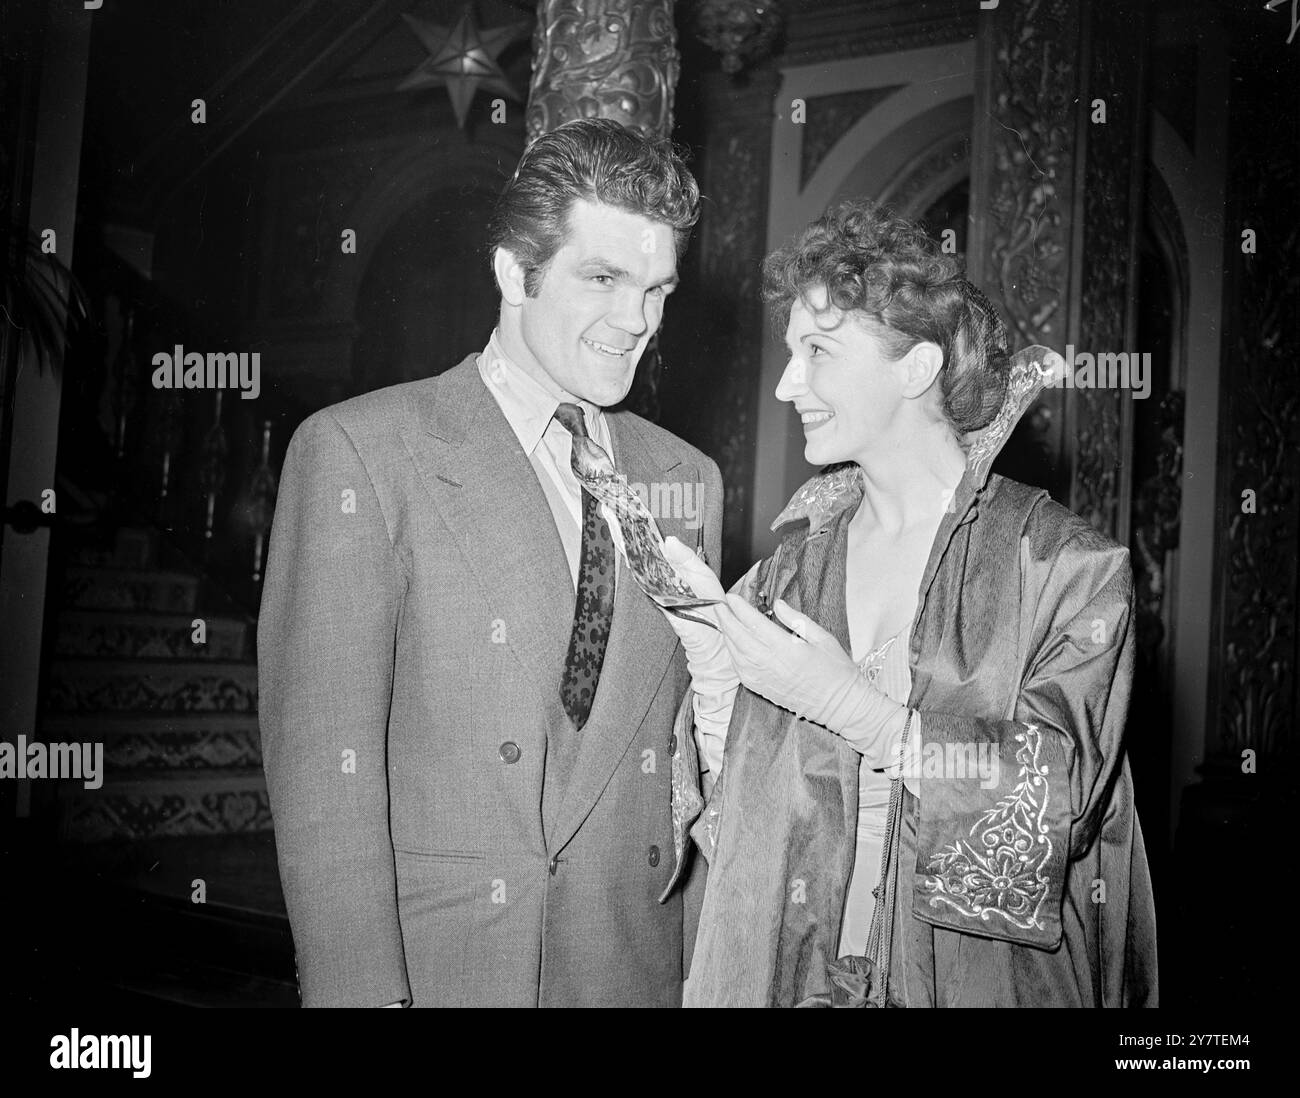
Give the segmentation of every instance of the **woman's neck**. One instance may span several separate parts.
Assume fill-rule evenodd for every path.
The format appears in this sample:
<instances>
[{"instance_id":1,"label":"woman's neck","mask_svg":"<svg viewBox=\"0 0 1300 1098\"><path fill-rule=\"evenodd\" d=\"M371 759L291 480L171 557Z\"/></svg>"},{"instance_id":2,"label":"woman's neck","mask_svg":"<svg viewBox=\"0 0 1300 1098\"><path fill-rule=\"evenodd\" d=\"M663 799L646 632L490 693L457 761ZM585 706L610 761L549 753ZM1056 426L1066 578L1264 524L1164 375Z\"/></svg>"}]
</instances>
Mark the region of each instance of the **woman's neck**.
<instances>
[{"instance_id":1,"label":"woman's neck","mask_svg":"<svg viewBox=\"0 0 1300 1098\"><path fill-rule=\"evenodd\" d=\"M896 535L910 531L921 525L932 525L944 514L965 469L966 456L946 422L929 421L922 425L894 432L894 437L860 456L857 462L862 470L864 485L864 506L860 507L854 522L869 522L887 534Z\"/></svg>"}]
</instances>

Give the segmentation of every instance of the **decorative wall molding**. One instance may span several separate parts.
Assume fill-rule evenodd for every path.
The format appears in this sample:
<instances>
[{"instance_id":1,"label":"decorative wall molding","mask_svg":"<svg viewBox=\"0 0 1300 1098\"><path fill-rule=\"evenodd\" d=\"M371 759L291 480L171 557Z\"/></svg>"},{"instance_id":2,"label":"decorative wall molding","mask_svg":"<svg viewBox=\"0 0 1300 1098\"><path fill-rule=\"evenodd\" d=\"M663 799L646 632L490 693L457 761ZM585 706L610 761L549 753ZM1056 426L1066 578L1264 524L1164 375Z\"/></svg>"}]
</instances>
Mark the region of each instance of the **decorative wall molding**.
<instances>
[{"instance_id":1,"label":"decorative wall molding","mask_svg":"<svg viewBox=\"0 0 1300 1098\"><path fill-rule=\"evenodd\" d=\"M760 301L762 248L754 246L762 237L763 166L760 151L750 135L734 134L724 139L715 170L710 173L719 207L709 222L703 249L703 275L712 285L731 287L737 305L731 341L743 341L746 330L762 338ZM733 342L733 356L713 410L717 426L711 453L721 468L725 489L724 512L724 541L734 550L745 540L742 528L751 503L752 451L755 442L753 412L757 400L762 398L754 365L758 360L758 346L749 351Z\"/></svg>"},{"instance_id":2,"label":"decorative wall molding","mask_svg":"<svg viewBox=\"0 0 1300 1098\"><path fill-rule=\"evenodd\" d=\"M1300 379L1294 359L1300 343L1300 233L1293 214L1295 194L1300 193L1300 153L1296 141L1279 140L1273 124L1256 107L1281 92L1282 82L1248 77L1232 91L1229 166L1229 231L1225 244L1231 289L1224 336L1227 361L1222 442L1230 460L1221 463L1225 480L1219 548L1218 725L1206 746L1236 769L1246 748L1258 753L1262 773L1267 761L1294 754L1297 723L1297 543L1300 539ZM1239 225L1256 230L1259 254L1242 254ZM1253 493L1253 514L1247 509L1246 492Z\"/></svg>"},{"instance_id":3,"label":"decorative wall molding","mask_svg":"<svg viewBox=\"0 0 1300 1098\"><path fill-rule=\"evenodd\" d=\"M796 65L889 53L971 40L975 35L981 13L976 2L964 0L833 0L800 10L797 18L788 19L786 41L781 60L783 64Z\"/></svg>"},{"instance_id":4,"label":"decorative wall molding","mask_svg":"<svg viewBox=\"0 0 1300 1098\"><path fill-rule=\"evenodd\" d=\"M939 198L964 178L969 177L971 168L971 143L968 133L958 133L942 138L904 168L889 187L880 195L880 201L904 216L919 217Z\"/></svg>"},{"instance_id":5,"label":"decorative wall molding","mask_svg":"<svg viewBox=\"0 0 1300 1098\"><path fill-rule=\"evenodd\" d=\"M1170 243L1181 239L1186 247L1186 288L1180 385L1185 391L1181 477L1188 489L1182 493L1177 570L1167 594L1171 618L1177 625L1171 680L1169 803L1172 809L1166 840L1172 840L1185 787L1197 780L1197 769L1205 757L1207 737L1214 726L1216 675L1206 672L1216 661L1212 614L1206 612L1206 597L1216 587L1216 547L1223 524L1219 501L1226 489L1220 478L1221 457L1227 448L1220 438L1221 390L1229 348L1221 345L1224 302L1224 207L1226 160L1219 151L1227 147L1230 76L1226 60L1226 36L1221 25L1205 26L1198 56L1198 81L1206 97L1197 115L1199 158L1157 109L1148 112L1150 171L1147 203ZM1166 190L1172 210L1163 203Z\"/></svg>"},{"instance_id":6,"label":"decorative wall molding","mask_svg":"<svg viewBox=\"0 0 1300 1098\"><path fill-rule=\"evenodd\" d=\"M977 213L971 245L971 266L1004 307L1020 343L1064 347L1066 330L1075 161L1075 136L1080 24L1074 0L1030 0L1002 6L990 15L981 35L979 68L985 82L982 96L977 92L972 209Z\"/></svg>"},{"instance_id":7,"label":"decorative wall molding","mask_svg":"<svg viewBox=\"0 0 1300 1098\"><path fill-rule=\"evenodd\" d=\"M878 104L900 89L902 84L814 97L806 102L807 116L801 149L800 186L806 185L828 152L860 117L865 115Z\"/></svg>"},{"instance_id":8,"label":"decorative wall molding","mask_svg":"<svg viewBox=\"0 0 1300 1098\"><path fill-rule=\"evenodd\" d=\"M1137 230L1144 173L1132 169L1143 156L1145 104L1143 94L1145 19L1140 4L1094 2L1088 6L1088 68L1079 106L1080 146L1084 151L1082 199L1082 249L1076 265L1080 279L1078 320L1069 327L1078 332L1077 349L1095 354L1136 351L1136 318ZM1130 526L1132 393L1121 388L1073 389L1067 397L1067 431L1076 439L1069 506L1099 529L1127 545ZM1097 124L1091 120L1092 103L1103 103L1107 121Z\"/></svg>"},{"instance_id":9,"label":"decorative wall molding","mask_svg":"<svg viewBox=\"0 0 1300 1098\"><path fill-rule=\"evenodd\" d=\"M1149 665L1162 665L1165 661L1160 651L1168 640L1166 622L1171 619L1167 580L1169 555L1178 549L1182 506L1184 403L1184 392L1175 388L1166 394L1159 409L1160 445L1156 457L1156 471L1135 489L1135 523L1132 540L1135 551L1132 561L1135 583L1136 634L1139 651Z\"/></svg>"}]
</instances>

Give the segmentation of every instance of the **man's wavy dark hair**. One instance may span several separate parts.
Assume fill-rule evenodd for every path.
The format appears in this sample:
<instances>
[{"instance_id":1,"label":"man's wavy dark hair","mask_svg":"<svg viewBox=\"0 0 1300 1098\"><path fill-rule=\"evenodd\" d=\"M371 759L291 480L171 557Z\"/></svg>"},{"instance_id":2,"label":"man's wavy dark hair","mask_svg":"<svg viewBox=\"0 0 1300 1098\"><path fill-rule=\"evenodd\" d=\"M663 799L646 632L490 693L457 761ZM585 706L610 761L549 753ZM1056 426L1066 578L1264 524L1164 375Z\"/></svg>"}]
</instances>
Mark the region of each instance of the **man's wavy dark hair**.
<instances>
[{"instance_id":1,"label":"man's wavy dark hair","mask_svg":"<svg viewBox=\"0 0 1300 1098\"><path fill-rule=\"evenodd\" d=\"M963 276L961 261L944 253L919 223L893 215L866 200L846 202L810 225L794 243L771 254L764 263L764 297L783 333L795 299L812 308L807 296L814 287L826 287L830 307L864 318L888 359L897 360L921 342L935 343L944 355L939 381L944 412L958 435L984 428L998 412L1005 396L1010 368L1007 331L993 304Z\"/></svg>"},{"instance_id":2,"label":"man's wavy dark hair","mask_svg":"<svg viewBox=\"0 0 1300 1098\"><path fill-rule=\"evenodd\" d=\"M681 152L667 139L648 137L611 119L581 119L569 121L538 138L523 156L513 176L497 202L489 226L490 253L499 247L509 250L525 270L525 293L535 297L547 266L567 238L569 213L576 198L601 203L666 224L673 230L676 255L680 260L699 215L699 190Z\"/></svg>"}]
</instances>

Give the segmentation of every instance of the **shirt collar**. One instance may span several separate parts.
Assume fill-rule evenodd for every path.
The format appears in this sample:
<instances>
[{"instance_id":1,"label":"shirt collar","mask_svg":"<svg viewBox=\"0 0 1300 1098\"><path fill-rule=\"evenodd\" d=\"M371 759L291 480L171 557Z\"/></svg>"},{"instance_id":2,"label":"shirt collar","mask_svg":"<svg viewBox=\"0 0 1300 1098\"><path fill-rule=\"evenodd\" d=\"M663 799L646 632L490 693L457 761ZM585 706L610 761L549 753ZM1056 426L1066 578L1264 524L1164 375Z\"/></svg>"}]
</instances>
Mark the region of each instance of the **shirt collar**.
<instances>
[{"instance_id":1,"label":"shirt collar","mask_svg":"<svg viewBox=\"0 0 1300 1098\"><path fill-rule=\"evenodd\" d=\"M532 376L506 355L501 347L498 330L494 330L478 362L480 375L497 401L526 454L533 454L549 426L560 403L576 403L582 408L589 434L594 437L600 409L567 393L548 378L543 381Z\"/></svg>"}]
</instances>

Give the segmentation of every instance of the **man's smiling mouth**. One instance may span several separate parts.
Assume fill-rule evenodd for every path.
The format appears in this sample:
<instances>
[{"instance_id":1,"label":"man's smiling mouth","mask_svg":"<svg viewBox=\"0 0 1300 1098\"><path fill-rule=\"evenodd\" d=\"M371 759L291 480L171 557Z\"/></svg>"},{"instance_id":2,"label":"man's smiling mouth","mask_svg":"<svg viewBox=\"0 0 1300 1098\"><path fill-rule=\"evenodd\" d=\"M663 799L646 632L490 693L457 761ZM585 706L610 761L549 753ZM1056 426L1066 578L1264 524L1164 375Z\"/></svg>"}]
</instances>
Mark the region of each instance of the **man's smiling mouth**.
<instances>
[{"instance_id":1,"label":"man's smiling mouth","mask_svg":"<svg viewBox=\"0 0 1300 1098\"><path fill-rule=\"evenodd\" d=\"M624 357L632 348L619 348L593 340L587 337L581 337L583 342L597 351L610 357Z\"/></svg>"}]
</instances>

